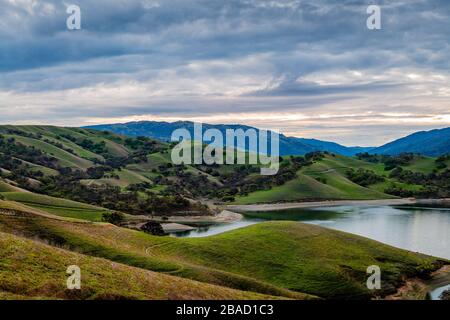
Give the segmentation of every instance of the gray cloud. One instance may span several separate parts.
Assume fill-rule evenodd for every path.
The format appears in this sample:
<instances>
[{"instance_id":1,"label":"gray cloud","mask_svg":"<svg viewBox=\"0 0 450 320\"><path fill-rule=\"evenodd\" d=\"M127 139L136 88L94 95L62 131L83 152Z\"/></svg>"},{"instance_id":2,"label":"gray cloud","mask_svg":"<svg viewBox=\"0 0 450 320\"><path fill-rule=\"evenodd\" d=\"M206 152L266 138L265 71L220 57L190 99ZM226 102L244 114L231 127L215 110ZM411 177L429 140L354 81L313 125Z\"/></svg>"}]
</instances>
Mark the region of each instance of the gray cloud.
<instances>
[{"instance_id":1,"label":"gray cloud","mask_svg":"<svg viewBox=\"0 0 450 320\"><path fill-rule=\"evenodd\" d=\"M66 3L54 0L0 0L0 110L3 122L47 122L72 125L134 117L210 117L211 123L227 114L248 114L240 119L245 122L269 124L258 119L274 111L299 114L312 123L296 120L297 127L306 126L311 136L327 136L321 123L323 116L346 114L367 118L366 113L384 117L386 124L379 124L383 119L373 116L373 129L380 133L389 123L393 115L409 112L410 127L420 126L412 120L428 113L437 126L450 125L448 113L450 71L450 3L445 0L381 0L383 30L371 31L366 28L366 7L374 1L290 0L115 0L78 0L73 2L81 7L83 30L79 31L66 31ZM350 132L357 136L362 130L353 120L345 124ZM293 132L293 125L286 125L281 121L272 124ZM343 134L346 143L352 138Z\"/></svg>"}]
</instances>

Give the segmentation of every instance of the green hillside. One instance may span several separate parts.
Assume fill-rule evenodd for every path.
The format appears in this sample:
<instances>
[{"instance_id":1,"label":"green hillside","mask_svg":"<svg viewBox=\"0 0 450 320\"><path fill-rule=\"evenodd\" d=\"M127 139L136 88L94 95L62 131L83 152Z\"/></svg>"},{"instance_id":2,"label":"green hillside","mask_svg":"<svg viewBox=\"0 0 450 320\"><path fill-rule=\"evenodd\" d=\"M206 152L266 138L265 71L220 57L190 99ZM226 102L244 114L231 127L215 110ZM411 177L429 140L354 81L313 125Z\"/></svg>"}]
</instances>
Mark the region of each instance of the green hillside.
<instances>
[{"instance_id":1,"label":"green hillside","mask_svg":"<svg viewBox=\"0 0 450 320\"><path fill-rule=\"evenodd\" d=\"M51 197L43 195L26 192L1 192L0 194L7 200L17 202L36 209L52 214L63 217L79 219L91 221L101 221L103 213L108 212L108 210L103 208L98 207L82 203L64 199Z\"/></svg>"},{"instance_id":2,"label":"green hillside","mask_svg":"<svg viewBox=\"0 0 450 320\"><path fill-rule=\"evenodd\" d=\"M15 192L20 191L20 188L18 188L12 185L7 183L6 181L1 181L0 179L0 193L9 192Z\"/></svg>"},{"instance_id":3,"label":"green hillside","mask_svg":"<svg viewBox=\"0 0 450 320\"><path fill-rule=\"evenodd\" d=\"M386 190L393 186L406 190L419 193L425 189L423 185L411 183L404 183L395 178L391 177L392 170L385 170L385 164L380 162L374 163L338 155L331 155L327 154L321 159L314 162L314 163L299 170L295 179L289 181L283 185L266 190L250 193L249 195L237 197L235 203L240 204L247 204L267 202L277 202L307 200L322 200L327 199L346 200L387 199L396 197L396 195L386 193ZM417 173L427 174L437 170L436 163L436 159L425 157L417 156L407 164L400 166L405 170ZM370 171L384 179L384 181L371 184L367 186L362 186L350 180L347 174L348 169Z\"/></svg>"},{"instance_id":4,"label":"green hillside","mask_svg":"<svg viewBox=\"0 0 450 320\"><path fill-rule=\"evenodd\" d=\"M0 193L26 190L59 198L65 198L132 214L169 211L172 215L178 211L204 211L199 204L192 206L188 202L180 203L182 198L187 199L192 203L201 199L209 199L219 202L232 202L240 204L339 199L386 199L398 197L449 197L448 181L450 158L438 159L413 155L401 155L394 157L363 154L357 157L347 157L334 154L317 152L300 157L283 157L278 174L274 176L261 176L259 165L222 165L218 166L196 165L174 166L171 161L171 145L142 137L132 138L101 131L85 129L44 126L0 126L0 176L14 182L16 190L0 186ZM99 215L90 212L91 220L98 221ZM77 216L70 212L66 216ZM176 203L173 194L178 195Z\"/></svg>"},{"instance_id":5,"label":"green hillside","mask_svg":"<svg viewBox=\"0 0 450 320\"><path fill-rule=\"evenodd\" d=\"M0 256L1 260L0 287L0 299L92 299L96 300L139 299L147 300L152 299L164 300L195 299L268 299L273 297L216 286L144 270L64 250L33 241L0 232ZM66 285L67 277L66 271L69 265L78 265L81 270L82 281L81 290L68 290Z\"/></svg>"},{"instance_id":6,"label":"green hillside","mask_svg":"<svg viewBox=\"0 0 450 320\"><path fill-rule=\"evenodd\" d=\"M49 218L23 212L15 212L14 214L0 215L0 231L7 233L19 233L29 238L45 240L49 244L71 249L83 254L90 255L141 268L226 287L272 295L300 299L308 298L307 294L324 298L368 299L374 294L365 287L366 267L375 264L383 269L383 291L377 294L383 294L394 291L405 276L413 276L438 268L437 259L398 249L360 237L319 227L292 222L267 222L215 236L203 238L178 238L153 236L143 233L106 224L73 222Z\"/></svg>"}]
</instances>

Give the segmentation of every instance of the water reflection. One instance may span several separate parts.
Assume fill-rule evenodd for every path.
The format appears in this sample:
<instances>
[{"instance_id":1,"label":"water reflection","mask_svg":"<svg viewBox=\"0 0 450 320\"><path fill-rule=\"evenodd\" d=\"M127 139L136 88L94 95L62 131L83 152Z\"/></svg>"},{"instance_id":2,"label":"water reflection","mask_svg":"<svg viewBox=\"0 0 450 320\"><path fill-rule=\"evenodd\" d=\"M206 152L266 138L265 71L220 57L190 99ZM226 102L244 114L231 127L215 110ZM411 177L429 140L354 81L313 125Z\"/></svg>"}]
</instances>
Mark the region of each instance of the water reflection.
<instances>
[{"instance_id":1,"label":"water reflection","mask_svg":"<svg viewBox=\"0 0 450 320\"><path fill-rule=\"evenodd\" d=\"M429 293L430 295L431 300L441 300L441 296L445 291L450 290L450 284L436 289L432 291Z\"/></svg>"},{"instance_id":2,"label":"water reflection","mask_svg":"<svg viewBox=\"0 0 450 320\"><path fill-rule=\"evenodd\" d=\"M191 237L189 238L204 237L219 234L228 231L244 227L255 224L262 221L255 219L245 219L230 223L215 224L198 226L197 225L196 229L187 231L172 233L169 235L176 237Z\"/></svg>"},{"instance_id":3,"label":"water reflection","mask_svg":"<svg viewBox=\"0 0 450 320\"><path fill-rule=\"evenodd\" d=\"M330 228L355 234L370 238L381 242L412 251L433 255L439 257L450 259L450 210L437 208L405 208L385 206L377 207L342 206L344 207L337 207L323 208L315 211L332 211L339 214L331 220L314 220L305 222L324 226Z\"/></svg>"}]
</instances>

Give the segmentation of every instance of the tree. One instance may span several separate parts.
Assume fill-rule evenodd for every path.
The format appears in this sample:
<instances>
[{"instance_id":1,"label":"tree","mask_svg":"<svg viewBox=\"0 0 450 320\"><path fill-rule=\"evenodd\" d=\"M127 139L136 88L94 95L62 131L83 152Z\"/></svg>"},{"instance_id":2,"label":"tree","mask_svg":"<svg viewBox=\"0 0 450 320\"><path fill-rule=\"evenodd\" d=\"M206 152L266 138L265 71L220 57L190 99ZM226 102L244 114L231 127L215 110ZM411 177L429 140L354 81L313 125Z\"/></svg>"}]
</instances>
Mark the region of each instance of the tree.
<instances>
[{"instance_id":1,"label":"tree","mask_svg":"<svg viewBox=\"0 0 450 320\"><path fill-rule=\"evenodd\" d=\"M115 225L119 225L124 222L125 218L124 214L114 211L112 212L107 212L103 213L102 217L102 221L110 223Z\"/></svg>"}]
</instances>

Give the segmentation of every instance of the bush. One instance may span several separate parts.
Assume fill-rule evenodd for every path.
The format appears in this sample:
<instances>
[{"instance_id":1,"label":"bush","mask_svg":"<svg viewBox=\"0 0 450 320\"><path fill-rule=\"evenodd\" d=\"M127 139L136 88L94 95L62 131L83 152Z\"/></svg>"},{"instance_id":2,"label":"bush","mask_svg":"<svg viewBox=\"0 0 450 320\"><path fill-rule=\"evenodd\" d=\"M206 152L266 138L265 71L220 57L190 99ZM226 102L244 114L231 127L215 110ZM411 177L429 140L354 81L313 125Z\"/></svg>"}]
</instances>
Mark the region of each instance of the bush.
<instances>
[{"instance_id":1,"label":"bush","mask_svg":"<svg viewBox=\"0 0 450 320\"><path fill-rule=\"evenodd\" d=\"M141 226L141 230L147 233L158 236L162 236L166 235L163 229L161 224L157 222L151 221L150 221Z\"/></svg>"},{"instance_id":2,"label":"bush","mask_svg":"<svg viewBox=\"0 0 450 320\"><path fill-rule=\"evenodd\" d=\"M102 221L110 223L115 225L119 225L124 222L125 218L124 214L123 214L119 212L104 212L102 216Z\"/></svg>"},{"instance_id":3,"label":"bush","mask_svg":"<svg viewBox=\"0 0 450 320\"><path fill-rule=\"evenodd\" d=\"M372 171L369 170L359 169L356 171L352 169L348 169L346 173L348 179L355 183L364 187L375 184L379 182L384 182L385 178L381 176L379 176Z\"/></svg>"}]
</instances>

